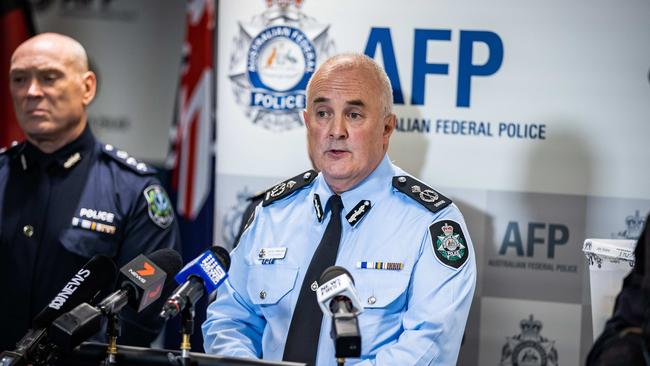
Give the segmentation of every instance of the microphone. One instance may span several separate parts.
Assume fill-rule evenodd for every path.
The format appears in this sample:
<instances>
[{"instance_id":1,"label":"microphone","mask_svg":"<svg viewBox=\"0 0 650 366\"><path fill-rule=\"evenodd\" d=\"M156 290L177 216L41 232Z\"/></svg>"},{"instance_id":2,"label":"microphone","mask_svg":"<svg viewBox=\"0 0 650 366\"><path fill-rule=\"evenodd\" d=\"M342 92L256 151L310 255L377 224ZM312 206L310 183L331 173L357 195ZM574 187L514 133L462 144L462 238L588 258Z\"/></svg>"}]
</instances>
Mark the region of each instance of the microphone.
<instances>
[{"instance_id":1,"label":"microphone","mask_svg":"<svg viewBox=\"0 0 650 366\"><path fill-rule=\"evenodd\" d=\"M52 350L53 346L49 342L47 329L55 319L81 303L88 302L93 302L102 290L113 287L116 276L116 266L108 256L97 255L85 264L66 284L42 311L32 321L33 328L18 342L15 350L3 352L0 356L0 365L43 364L49 362L53 354Z\"/></svg>"},{"instance_id":2,"label":"microphone","mask_svg":"<svg viewBox=\"0 0 650 366\"><path fill-rule=\"evenodd\" d=\"M230 266L230 257L228 251L222 247L218 246L213 246L185 266L175 277L176 282L180 284L173 293L167 300L163 306L160 317L167 319L177 315L188 306L193 306L205 293L209 294L216 290L225 280Z\"/></svg>"},{"instance_id":3,"label":"microphone","mask_svg":"<svg viewBox=\"0 0 650 366\"><path fill-rule=\"evenodd\" d=\"M139 312L159 298L168 273L176 273L182 265L182 260L179 254L171 249L162 249L152 253L148 256L140 255L121 268L118 281L119 289L109 295L98 303L95 307L85 303L79 305L72 310L55 319L50 329L52 341L64 350L70 350L101 330L101 316L117 315L127 304Z\"/></svg>"},{"instance_id":4,"label":"microphone","mask_svg":"<svg viewBox=\"0 0 650 366\"><path fill-rule=\"evenodd\" d=\"M317 300L323 312L332 317L332 321L331 336L334 342L335 348L335 356L338 358L359 357L361 353L361 339L357 316L363 309L351 275L345 268L337 266L330 266L322 274L319 281L320 285L317 291Z\"/></svg>"},{"instance_id":5,"label":"microphone","mask_svg":"<svg viewBox=\"0 0 650 366\"><path fill-rule=\"evenodd\" d=\"M118 281L120 288L100 302L97 306L105 315L117 314L127 304L139 312L159 298L168 273L171 274L178 272L182 265L182 260L179 254L175 251L171 249L162 249L151 253L148 257L142 254L135 258L120 269L120 275Z\"/></svg>"}]
</instances>

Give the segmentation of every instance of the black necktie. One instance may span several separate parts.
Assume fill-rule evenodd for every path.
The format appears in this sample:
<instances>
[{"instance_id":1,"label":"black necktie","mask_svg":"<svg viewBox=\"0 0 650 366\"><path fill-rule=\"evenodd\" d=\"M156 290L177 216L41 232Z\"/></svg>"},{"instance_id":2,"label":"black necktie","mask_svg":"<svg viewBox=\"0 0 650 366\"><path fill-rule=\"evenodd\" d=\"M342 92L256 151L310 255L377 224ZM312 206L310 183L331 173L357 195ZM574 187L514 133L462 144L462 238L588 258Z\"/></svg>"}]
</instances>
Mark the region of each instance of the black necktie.
<instances>
[{"instance_id":1,"label":"black necktie","mask_svg":"<svg viewBox=\"0 0 650 366\"><path fill-rule=\"evenodd\" d=\"M322 318L322 313L317 302L316 291L318 280L325 269L335 264L341 235L341 212L343 205L340 196L334 195L328 200L327 205L331 211L331 217L321 240L312 258L303 281L288 332L284 351L283 360L287 361L302 362L312 366L315 364Z\"/></svg>"}]
</instances>

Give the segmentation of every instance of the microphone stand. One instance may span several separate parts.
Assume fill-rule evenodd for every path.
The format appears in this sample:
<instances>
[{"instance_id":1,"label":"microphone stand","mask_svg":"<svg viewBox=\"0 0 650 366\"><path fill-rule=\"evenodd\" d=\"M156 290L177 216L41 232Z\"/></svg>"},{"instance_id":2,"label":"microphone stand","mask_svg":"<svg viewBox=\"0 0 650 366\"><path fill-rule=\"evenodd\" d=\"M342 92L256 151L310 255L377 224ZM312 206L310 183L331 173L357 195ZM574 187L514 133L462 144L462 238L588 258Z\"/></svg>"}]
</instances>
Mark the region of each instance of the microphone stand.
<instances>
[{"instance_id":1,"label":"microphone stand","mask_svg":"<svg viewBox=\"0 0 650 366\"><path fill-rule=\"evenodd\" d=\"M189 304L181 311L181 331L182 339L180 347L181 353L181 357L180 361L182 366L191 366L191 360L190 355L191 347L190 338L194 331L194 322L195 310L193 304Z\"/></svg>"},{"instance_id":2,"label":"microphone stand","mask_svg":"<svg viewBox=\"0 0 650 366\"><path fill-rule=\"evenodd\" d=\"M116 365L117 345L117 338L120 332L120 324L116 314L108 314L107 336L108 340L107 350L107 354L105 362L105 365Z\"/></svg>"}]
</instances>

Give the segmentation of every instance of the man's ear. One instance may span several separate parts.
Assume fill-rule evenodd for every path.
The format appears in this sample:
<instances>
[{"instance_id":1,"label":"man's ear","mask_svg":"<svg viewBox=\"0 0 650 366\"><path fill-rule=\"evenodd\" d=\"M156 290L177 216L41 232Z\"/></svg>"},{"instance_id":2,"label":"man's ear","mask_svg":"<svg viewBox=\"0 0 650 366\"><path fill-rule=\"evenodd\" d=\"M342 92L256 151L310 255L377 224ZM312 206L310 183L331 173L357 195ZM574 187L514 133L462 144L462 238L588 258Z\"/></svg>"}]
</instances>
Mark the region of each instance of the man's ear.
<instances>
[{"instance_id":1,"label":"man's ear","mask_svg":"<svg viewBox=\"0 0 650 366\"><path fill-rule=\"evenodd\" d=\"M389 115L384 118L384 130L383 135L385 138L389 138L395 129L396 127L396 116L394 113L390 113Z\"/></svg>"},{"instance_id":2,"label":"man's ear","mask_svg":"<svg viewBox=\"0 0 650 366\"><path fill-rule=\"evenodd\" d=\"M82 83L83 83L83 96L82 100L85 106L87 106L91 103L95 96L96 92L97 85L97 81L95 73L91 71L84 72Z\"/></svg>"},{"instance_id":3,"label":"man's ear","mask_svg":"<svg viewBox=\"0 0 650 366\"><path fill-rule=\"evenodd\" d=\"M306 108L304 111L303 109L303 120L306 128L309 129L310 125L309 127L308 118L308 113Z\"/></svg>"}]
</instances>

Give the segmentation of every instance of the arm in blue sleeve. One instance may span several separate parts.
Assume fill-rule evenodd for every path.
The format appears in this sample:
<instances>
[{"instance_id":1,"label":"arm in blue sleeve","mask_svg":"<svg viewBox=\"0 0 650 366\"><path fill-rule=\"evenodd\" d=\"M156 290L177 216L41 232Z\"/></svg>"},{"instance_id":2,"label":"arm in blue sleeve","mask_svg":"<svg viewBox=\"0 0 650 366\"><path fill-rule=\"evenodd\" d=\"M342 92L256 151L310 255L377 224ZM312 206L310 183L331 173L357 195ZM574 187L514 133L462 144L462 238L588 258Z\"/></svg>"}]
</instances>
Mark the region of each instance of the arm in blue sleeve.
<instances>
[{"instance_id":1,"label":"arm in blue sleeve","mask_svg":"<svg viewBox=\"0 0 650 366\"><path fill-rule=\"evenodd\" d=\"M266 323L261 313L250 301L246 288L248 280L248 266L244 257L247 252L249 238L253 228L248 228L242 237L240 243L231 255L231 266L228 278L219 290L216 300L208 307L206 320L202 326L204 341L204 348L206 353L217 354L225 356L251 358L262 358L262 336Z\"/></svg>"}]
</instances>

